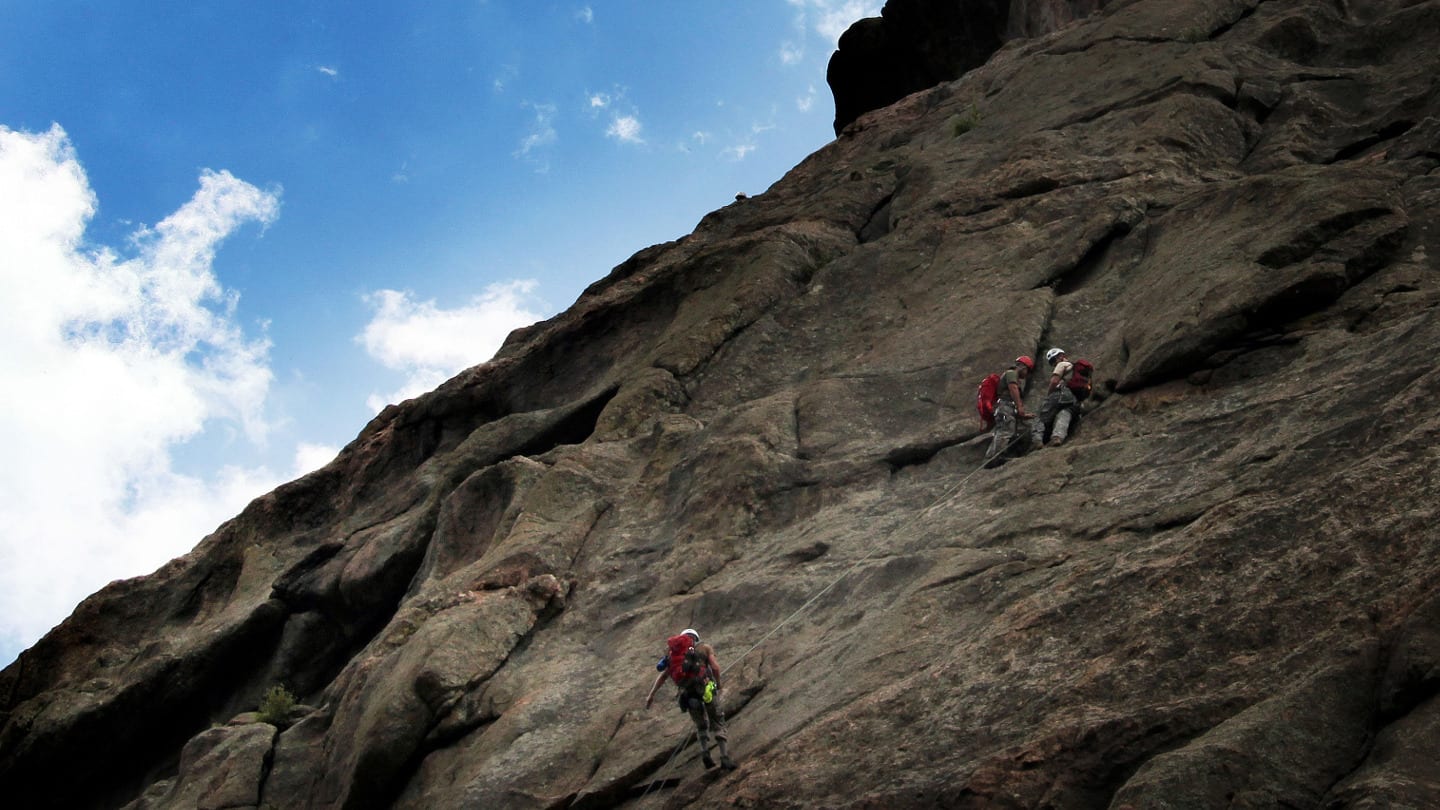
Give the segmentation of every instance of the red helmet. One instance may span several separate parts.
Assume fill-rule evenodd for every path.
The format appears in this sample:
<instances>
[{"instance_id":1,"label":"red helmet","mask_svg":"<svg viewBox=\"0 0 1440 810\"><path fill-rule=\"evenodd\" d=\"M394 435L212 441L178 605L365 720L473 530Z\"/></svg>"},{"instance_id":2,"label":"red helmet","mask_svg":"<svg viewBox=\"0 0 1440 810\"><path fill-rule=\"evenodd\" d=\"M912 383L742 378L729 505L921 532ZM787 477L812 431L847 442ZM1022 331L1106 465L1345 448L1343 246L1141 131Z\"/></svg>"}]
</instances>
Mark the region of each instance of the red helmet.
<instances>
[{"instance_id":1,"label":"red helmet","mask_svg":"<svg viewBox=\"0 0 1440 810\"><path fill-rule=\"evenodd\" d=\"M1015 363L1018 365L1024 365L1029 370L1033 371L1035 367L1035 363L1033 359L1026 355L1017 356Z\"/></svg>"}]
</instances>

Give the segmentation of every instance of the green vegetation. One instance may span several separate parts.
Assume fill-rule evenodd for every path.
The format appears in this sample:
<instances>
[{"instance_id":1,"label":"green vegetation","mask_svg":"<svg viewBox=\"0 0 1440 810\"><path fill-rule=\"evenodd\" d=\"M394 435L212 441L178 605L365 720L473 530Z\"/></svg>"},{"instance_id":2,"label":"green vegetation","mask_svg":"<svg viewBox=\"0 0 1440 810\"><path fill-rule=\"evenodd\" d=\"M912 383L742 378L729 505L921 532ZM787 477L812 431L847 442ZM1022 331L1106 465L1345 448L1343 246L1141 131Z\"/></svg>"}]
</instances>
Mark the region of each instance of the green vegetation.
<instances>
[{"instance_id":1,"label":"green vegetation","mask_svg":"<svg viewBox=\"0 0 1440 810\"><path fill-rule=\"evenodd\" d=\"M973 102L965 113L952 116L947 123L952 137L958 137L975 128L981 121L981 116Z\"/></svg>"},{"instance_id":2,"label":"green vegetation","mask_svg":"<svg viewBox=\"0 0 1440 810\"><path fill-rule=\"evenodd\" d=\"M296 704L296 698L283 685L275 685L268 690L262 699L257 709L260 721L282 727L288 724L288 715Z\"/></svg>"}]
</instances>

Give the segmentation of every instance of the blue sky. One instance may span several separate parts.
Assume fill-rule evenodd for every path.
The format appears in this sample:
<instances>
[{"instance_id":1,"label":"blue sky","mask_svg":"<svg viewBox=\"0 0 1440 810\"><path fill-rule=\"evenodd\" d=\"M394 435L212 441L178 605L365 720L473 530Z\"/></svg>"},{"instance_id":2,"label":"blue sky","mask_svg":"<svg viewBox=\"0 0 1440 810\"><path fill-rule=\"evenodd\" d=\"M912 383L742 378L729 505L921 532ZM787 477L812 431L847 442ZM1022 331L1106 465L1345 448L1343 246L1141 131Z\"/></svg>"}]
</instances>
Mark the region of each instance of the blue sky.
<instances>
[{"instance_id":1,"label":"blue sky","mask_svg":"<svg viewBox=\"0 0 1440 810\"><path fill-rule=\"evenodd\" d=\"M111 579L143 574L187 550L252 498L329 460L384 404L414 395L491 356L509 330L560 311L609 269L645 246L680 237L739 192L758 194L831 137L832 102L823 73L838 36L851 21L879 13L880 0L751 0L727 3L440 1L422 3L165 0L0 0L0 371L0 440L8 450L0 481L0 666Z\"/></svg>"}]
</instances>

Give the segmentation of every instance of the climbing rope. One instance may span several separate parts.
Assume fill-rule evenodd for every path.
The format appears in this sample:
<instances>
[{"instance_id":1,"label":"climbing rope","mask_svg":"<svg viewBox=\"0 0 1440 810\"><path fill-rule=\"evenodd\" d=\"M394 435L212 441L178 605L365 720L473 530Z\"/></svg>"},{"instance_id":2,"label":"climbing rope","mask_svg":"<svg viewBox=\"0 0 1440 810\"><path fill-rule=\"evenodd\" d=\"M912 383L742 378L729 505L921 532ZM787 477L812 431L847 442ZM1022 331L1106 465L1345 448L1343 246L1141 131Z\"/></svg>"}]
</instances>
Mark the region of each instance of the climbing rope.
<instances>
[{"instance_id":1,"label":"climbing rope","mask_svg":"<svg viewBox=\"0 0 1440 810\"><path fill-rule=\"evenodd\" d=\"M873 556L884 545L876 541L868 552L764 635L748 649L730 663L727 669L732 669L752 653L777 632L797 617ZM981 466L967 474L924 508L885 535L887 538L927 515L937 506L953 497L970 479L983 470L995 459L999 458L1025 435L1017 429L1016 435L997 453L987 457ZM640 798L642 802L654 787L664 781L657 777L668 769L696 732L693 727L657 774Z\"/></svg>"},{"instance_id":2,"label":"climbing rope","mask_svg":"<svg viewBox=\"0 0 1440 810\"><path fill-rule=\"evenodd\" d=\"M749 655L783 627L802 613L862 564L870 559L883 546L878 542L871 545L870 551L858 560L763 636L729 665L732 668ZM914 522L924 517L937 506L949 499L975 475L986 468L991 461L1001 456L1023 437L1018 431L1001 451L986 459L981 466L972 471L921 510L888 533L885 537L896 534Z\"/></svg>"},{"instance_id":3,"label":"climbing rope","mask_svg":"<svg viewBox=\"0 0 1440 810\"><path fill-rule=\"evenodd\" d=\"M639 802L643 802L658 784L662 784L664 780L658 777L658 775L663 773L668 770L680 753L688 744L691 738L696 734L696 730L692 727L689 732L681 741L677 746L665 764L657 771L657 777L652 779L650 783L640 797Z\"/></svg>"}]
</instances>

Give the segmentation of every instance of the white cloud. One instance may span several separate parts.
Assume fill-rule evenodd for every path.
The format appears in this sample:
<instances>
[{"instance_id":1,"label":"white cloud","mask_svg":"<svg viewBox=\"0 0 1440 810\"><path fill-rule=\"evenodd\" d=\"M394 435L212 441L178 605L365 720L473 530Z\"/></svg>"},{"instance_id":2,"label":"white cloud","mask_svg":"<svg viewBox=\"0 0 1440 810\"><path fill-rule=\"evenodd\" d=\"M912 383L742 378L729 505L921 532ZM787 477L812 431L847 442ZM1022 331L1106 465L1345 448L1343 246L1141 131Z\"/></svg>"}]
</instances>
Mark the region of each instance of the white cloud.
<instances>
[{"instance_id":1,"label":"white cloud","mask_svg":"<svg viewBox=\"0 0 1440 810\"><path fill-rule=\"evenodd\" d=\"M296 478L324 467L338 455L340 448L332 446L303 442L297 446L295 455L293 472Z\"/></svg>"},{"instance_id":2,"label":"white cloud","mask_svg":"<svg viewBox=\"0 0 1440 810\"><path fill-rule=\"evenodd\" d=\"M615 116L606 132L606 135L622 142L628 143L643 144L644 140L641 135L642 125L637 117L632 115Z\"/></svg>"},{"instance_id":3,"label":"white cloud","mask_svg":"<svg viewBox=\"0 0 1440 810\"><path fill-rule=\"evenodd\" d=\"M190 548L254 497L281 482L268 471L228 467L202 477L175 472L171 452L209 430L239 426L252 442L264 441L268 426L263 412L272 378L266 339L246 336L235 315L238 294L221 286L211 267L219 245L246 223L269 224L279 216L279 192L265 192L225 172L203 171L194 197L152 228L140 228L122 252L85 243L85 231L99 204L66 134L58 125L39 134L0 130L0 299L0 374L7 392L0 400L0 445L6 449L0 485L0 658L28 645L67 614L79 600L112 579L143 574Z\"/></svg>"},{"instance_id":4,"label":"white cloud","mask_svg":"<svg viewBox=\"0 0 1440 810\"><path fill-rule=\"evenodd\" d=\"M643 126L636 106L627 99L627 87L617 86L610 92L599 92L587 93L587 109L592 119L608 118L609 122L604 135L624 143L642 144L646 142L642 134Z\"/></svg>"},{"instance_id":5,"label":"white cloud","mask_svg":"<svg viewBox=\"0 0 1440 810\"><path fill-rule=\"evenodd\" d=\"M703 131L696 131L691 136L694 141L701 145L708 143L712 136L709 132Z\"/></svg>"},{"instance_id":6,"label":"white cloud","mask_svg":"<svg viewBox=\"0 0 1440 810\"><path fill-rule=\"evenodd\" d=\"M788 66L798 64L804 60L805 52L803 46L788 41L781 44L780 53L780 57L781 63Z\"/></svg>"},{"instance_id":7,"label":"white cloud","mask_svg":"<svg viewBox=\"0 0 1440 810\"><path fill-rule=\"evenodd\" d=\"M329 66L317 66L316 70L321 73L332 78L337 78L339 75L339 69Z\"/></svg>"},{"instance_id":8,"label":"white cloud","mask_svg":"<svg viewBox=\"0 0 1440 810\"><path fill-rule=\"evenodd\" d=\"M532 158L534 153L544 147L557 143L558 135L553 123L557 108L552 104L531 104L535 117L528 132L521 140L514 154L516 158Z\"/></svg>"},{"instance_id":9,"label":"white cloud","mask_svg":"<svg viewBox=\"0 0 1440 810\"><path fill-rule=\"evenodd\" d=\"M382 365L408 376L402 388L388 394L372 394L367 404L377 412L386 405L426 393L463 369L490 360L512 330L538 321L540 304L532 297L537 284L531 279L492 285L458 309L441 309L433 300L416 302L408 291L380 290L365 297L376 312L357 340Z\"/></svg>"},{"instance_id":10,"label":"white cloud","mask_svg":"<svg viewBox=\"0 0 1440 810\"><path fill-rule=\"evenodd\" d=\"M587 24L593 23L594 19L594 13L592 8L587 5L576 11L575 16L578 21Z\"/></svg>"}]
</instances>

